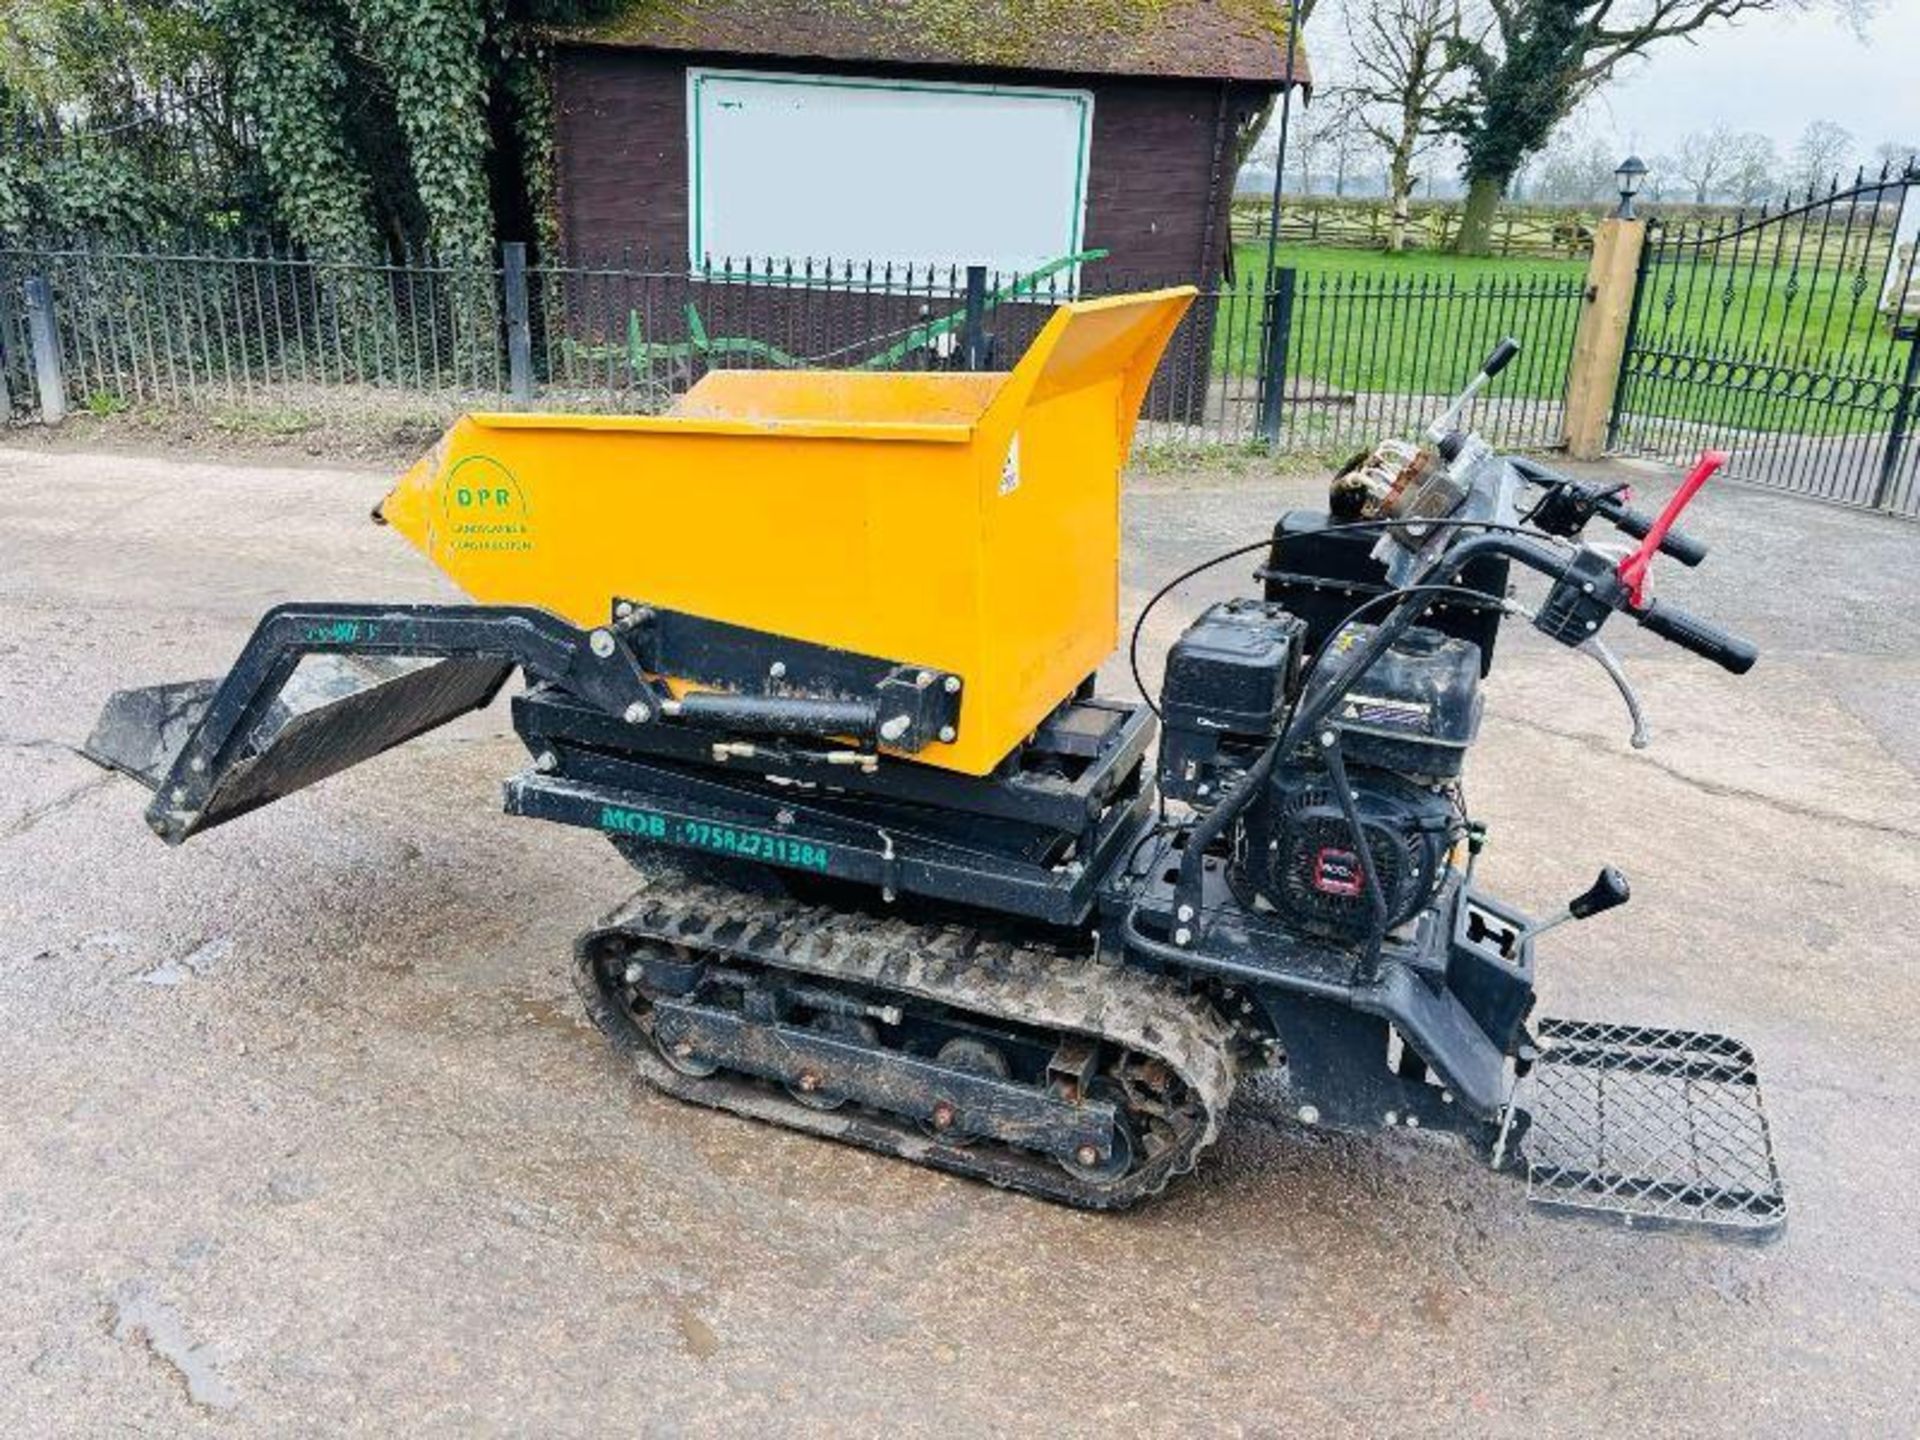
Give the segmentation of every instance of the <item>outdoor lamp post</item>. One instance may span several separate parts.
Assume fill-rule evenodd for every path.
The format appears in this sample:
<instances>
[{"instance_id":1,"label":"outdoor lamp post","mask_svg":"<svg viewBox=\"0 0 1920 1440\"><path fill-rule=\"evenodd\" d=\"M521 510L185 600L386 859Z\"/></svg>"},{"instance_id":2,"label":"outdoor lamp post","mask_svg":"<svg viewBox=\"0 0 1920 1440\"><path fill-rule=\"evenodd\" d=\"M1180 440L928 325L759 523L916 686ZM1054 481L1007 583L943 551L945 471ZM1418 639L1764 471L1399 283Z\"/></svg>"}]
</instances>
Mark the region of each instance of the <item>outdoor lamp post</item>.
<instances>
[{"instance_id":1,"label":"outdoor lamp post","mask_svg":"<svg viewBox=\"0 0 1920 1440\"><path fill-rule=\"evenodd\" d=\"M1629 155L1615 170L1620 202L1615 214L1616 218L1628 220L1635 219L1634 198L1641 186L1648 171L1646 164L1637 156Z\"/></svg>"}]
</instances>

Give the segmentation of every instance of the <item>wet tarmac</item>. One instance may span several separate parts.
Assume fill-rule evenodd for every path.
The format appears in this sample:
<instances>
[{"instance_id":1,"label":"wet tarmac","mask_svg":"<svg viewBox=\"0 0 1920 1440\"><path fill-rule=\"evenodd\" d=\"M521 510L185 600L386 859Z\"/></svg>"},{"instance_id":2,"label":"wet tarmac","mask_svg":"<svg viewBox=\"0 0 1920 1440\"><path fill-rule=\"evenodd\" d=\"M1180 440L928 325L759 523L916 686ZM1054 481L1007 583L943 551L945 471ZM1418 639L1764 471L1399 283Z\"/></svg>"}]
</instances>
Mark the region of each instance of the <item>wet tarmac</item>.
<instances>
[{"instance_id":1,"label":"wet tarmac","mask_svg":"<svg viewBox=\"0 0 1920 1440\"><path fill-rule=\"evenodd\" d=\"M1920 1423L1920 1294L1916 900L1920 898L1920 529L1736 488L1705 497L1695 528L1717 548L1705 571L1663 576L1673 598L1754 633L1766 658L1741 681L1635 635L1621 643L1656 728L1651 751L1629 752L1624 713L1599 670L1523 633L1504 638L1469 794L1493 832L1482 878L1528 908L1550 910L1611 860L1633 877L1633 904L1542 945L1543 1009L1728 1030L1758 1051L1794 1214L1784 1239L1761 1250L1549 1220L1526 1212L1519 1188L1430 1136L1345 1139L1301 1129L1271 1085L1245 1095L1212 1159L1166 1198L1119 1218L1082 1215L642 1093L582 1020L566 975L569 939L624 893L625 863L595 837L502 816L497 782L524 762L502 706L179 848L163 849L139 822L144 793L74 754L109 689L222 671L266 606L290 598L417 599L450 594L398 538L365 522L381 475L0 449L0 1219L0 1433L445 1434L1914 1434ZM1262 533L1309 482L1206 474L1143 480L1127 496L1129 606L1183 564ZM1155 651L1196 603L1246 578L1236 561L1149 627Z\"/></svg>"}]
</instances>

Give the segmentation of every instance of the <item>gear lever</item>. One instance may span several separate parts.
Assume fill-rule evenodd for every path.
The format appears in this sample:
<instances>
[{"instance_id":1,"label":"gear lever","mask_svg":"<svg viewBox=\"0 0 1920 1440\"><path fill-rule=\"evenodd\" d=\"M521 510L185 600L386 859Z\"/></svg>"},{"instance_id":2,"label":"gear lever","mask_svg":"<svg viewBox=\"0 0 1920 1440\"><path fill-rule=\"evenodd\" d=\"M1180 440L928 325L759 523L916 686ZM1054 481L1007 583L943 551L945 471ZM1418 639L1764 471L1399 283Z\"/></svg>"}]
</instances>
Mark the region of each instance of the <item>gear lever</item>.
<instances>
[{"instance_id":1,"label":"gear lever","mask_svg":"<svg viewBox=\"0 0 1920 1440\"><path fill-rule=\"evenodd\" d=\"M1570 921L1585 920L1626 903L1630 897L1630 887L1624 873L1610 865L1603 868L1593 885L1570 901L1561 912L1532 926L1527 932L1527 938L1531 939Z\"/></svg>"}]
</instances>

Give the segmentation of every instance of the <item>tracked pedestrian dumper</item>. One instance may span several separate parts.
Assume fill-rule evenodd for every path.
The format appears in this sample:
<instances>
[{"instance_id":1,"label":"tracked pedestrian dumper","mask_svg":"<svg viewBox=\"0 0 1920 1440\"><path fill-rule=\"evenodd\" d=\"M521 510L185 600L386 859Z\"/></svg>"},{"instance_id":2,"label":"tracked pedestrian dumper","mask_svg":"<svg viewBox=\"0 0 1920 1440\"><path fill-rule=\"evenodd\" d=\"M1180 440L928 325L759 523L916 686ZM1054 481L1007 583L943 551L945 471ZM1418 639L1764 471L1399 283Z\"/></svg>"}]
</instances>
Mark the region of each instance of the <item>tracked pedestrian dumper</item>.
<instances>
[{"instance_id":1,"label":"tracked pedestrian dumper","mask_svg":"<svg viewBox=\"0 0 1920 1440\"><path fill-rule=\"evenodd\" d=\"M1509 341L1421 445L1386 441L1336 477L1327 514L1290 512L1263 541L1262 593L1208 608L1172 646L1158 705L1098 695L1092 676L1118 643L1119 481L1144 393L1194 293L1181 289L1063 305L1010 373L710 372L663 417L469 415L401 479L376 512L462 586L472 605L286 604L266 615L225 679L124 691L110 698L88 753L155 789L148 823L174 845L490 703L517 670L513 718L533 763L506 783L507 811L605 833L646 877L575 949L587 1009L649 1082L672 1094L1081 1206L1123 1207L1193 1168L1243 1076L1278 1069L1298 1121L1345 1130L1421 1129L1449 1134L1549 1207L1760 1238L1786 1213L1750 1053L1716 1035L1534 1017L1535 939L1627 899L1616 870L1544 922L1484 893L1472 876L1485 831L1466 814L1460 783L1501 621L1512 616L1602 662L1640 712L1598 630L1615 612L1740 674L1754 649L1646 593L1651 556L1705 557L1671 522L1718 462L1710 456L1657 521L1605 492L1491 450L1457 422L1472 394L1511 358ZM1596 517L1643 540L1624 560L1579 542ZM1536 606L1510 593L1515 566L1547 578Z\"/></svg>"}]
</instances>

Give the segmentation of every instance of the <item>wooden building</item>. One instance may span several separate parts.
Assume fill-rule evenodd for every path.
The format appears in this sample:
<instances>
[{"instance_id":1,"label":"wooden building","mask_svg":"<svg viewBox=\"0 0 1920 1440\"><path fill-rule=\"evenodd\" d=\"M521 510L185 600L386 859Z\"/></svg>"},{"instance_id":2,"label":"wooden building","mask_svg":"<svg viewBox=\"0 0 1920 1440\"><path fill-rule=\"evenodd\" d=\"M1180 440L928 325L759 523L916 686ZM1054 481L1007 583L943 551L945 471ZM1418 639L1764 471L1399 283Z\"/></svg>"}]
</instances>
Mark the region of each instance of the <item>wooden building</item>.
<instances>
[{"instance_id":1,"label":"wooden building","mask_svg":"<svg viewBox=\"0 0 1920 1440\"><path fill-rule=\"evenodd\" d=\"M699 263L733 258L984 264L1003 273L1027 270L1081 250L1106 249L1108 270L1162 280L1211 280L1221 268L1240 137L1261 118L1286 75L1285 0L682 0L642 0L556 34L553 72L559 233L571 255L637 251Z\"/></svg>"},{"instance_id":2,"label":"wooden building","mask_svg":"<svg viewBox=\"0 0 1920 1440\"><path fill-rule=\"evenodd\" d=\"M988 364L1011 366L1063 294L1217 279L1230 254L1229 210L1241 143L1264 119L1288 72L1283 0L640 0L552 35L557 227L568 260L647 272L642 284L599 278L568 293L565 326L588 353L627 353L635 382L670 395L708 365L794 364L911 366L954 363L955 334L928 337L926 326L954 316L953 276L976 263L997 278L1048 276L1030 304L1011 300L992 310ZM1207 408L1216 304L1204 299L1174 337L1146 405L1155 418L1195 421ZM790 268L802 284L742 285L737 278ZM672 356L664 378L652 357Z\"/></svg>"}]
</instances>

